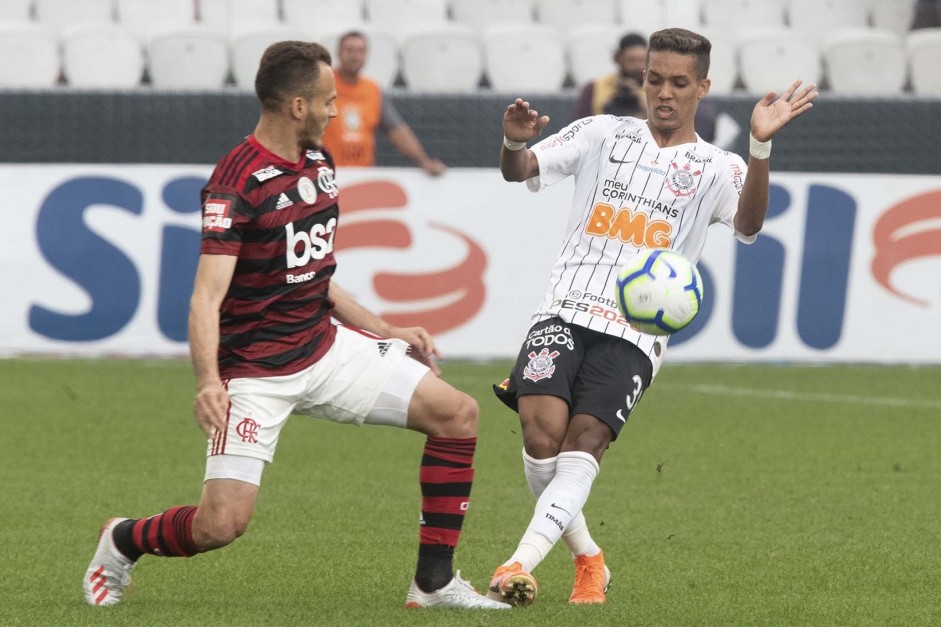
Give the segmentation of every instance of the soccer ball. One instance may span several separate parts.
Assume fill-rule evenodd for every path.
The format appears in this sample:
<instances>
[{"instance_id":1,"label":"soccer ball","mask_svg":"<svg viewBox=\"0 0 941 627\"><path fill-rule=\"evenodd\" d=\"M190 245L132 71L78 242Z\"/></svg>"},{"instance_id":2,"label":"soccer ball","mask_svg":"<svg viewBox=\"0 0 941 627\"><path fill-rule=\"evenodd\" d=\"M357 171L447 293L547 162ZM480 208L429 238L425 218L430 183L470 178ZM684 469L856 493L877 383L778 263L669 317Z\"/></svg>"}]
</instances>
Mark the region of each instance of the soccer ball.
<instances>
[{"instance_id":1,"label":"soccer ball","mask_svg":"<svg viewBox=\"0 0 941 627\"><path fill-rule=\"evenodd\" d=\"M679 253L668 249L649 249L640 252L623 266L616 281L616 298L620 312L633 327L645 333L656 335L666 335L674 333L688 325L699 312L703 296L702 279L695 265Z\"/></svg>"}]
</instances>

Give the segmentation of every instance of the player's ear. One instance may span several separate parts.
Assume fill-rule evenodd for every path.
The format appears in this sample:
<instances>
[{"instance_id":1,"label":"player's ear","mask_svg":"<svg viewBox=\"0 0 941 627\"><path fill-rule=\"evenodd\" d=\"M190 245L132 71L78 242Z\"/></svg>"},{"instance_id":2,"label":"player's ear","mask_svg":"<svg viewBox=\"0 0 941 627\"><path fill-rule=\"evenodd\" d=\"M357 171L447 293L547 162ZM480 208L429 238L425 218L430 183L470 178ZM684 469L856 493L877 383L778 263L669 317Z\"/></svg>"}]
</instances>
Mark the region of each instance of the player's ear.
<instances>
[{"instance_id":1,"label":"player's ear","mask_svg":"<svg viewBox=\"0 0 941 627\"><path fill-rule=\"evenodd\" d=\"M306 116L308 103L302 96L296 96L289 101L290 114L293 119L302 119Z\"/></svg>"},{"instance_id":2,"label":"player's ear","mask_svg":"<svg viewBox=\"0 0 941 627\"><path fill-rule=\"evenodd\" d=\"M698 99L701 99L708 95L711 85L711 79L707 78L700 81L697 95Z\"/></svg>"}]
</instances>

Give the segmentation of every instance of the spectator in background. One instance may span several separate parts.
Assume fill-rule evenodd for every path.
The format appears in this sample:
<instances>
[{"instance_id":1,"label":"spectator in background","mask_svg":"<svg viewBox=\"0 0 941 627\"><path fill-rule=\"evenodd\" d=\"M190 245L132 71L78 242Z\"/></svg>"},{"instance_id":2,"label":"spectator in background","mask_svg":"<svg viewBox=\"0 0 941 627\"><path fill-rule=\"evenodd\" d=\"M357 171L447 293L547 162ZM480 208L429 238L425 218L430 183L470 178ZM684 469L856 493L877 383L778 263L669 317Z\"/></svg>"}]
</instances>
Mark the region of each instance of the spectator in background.
<instances>
[{"instance_id":1,"label":"spectator in background","mask_svg":"<svg viewBox=\"0 0 941 627\"><path fill-rule=\"evenodd\" d=\"M941 0L918 0L915 7L913 21L911 26L912 30L924 28L934 28L941 27Z\"/></svg>"},{"instance_id":2,"label":"spectator in background","mask_svg":"<svg viewBox=\"0 0 941 627\"><path fill-rule=\"evenodd\" d=\"M324 144L332 153L338 166L375 166L376 129L382 130L397 150L431 176L442 175L448 169L442 161L429 157L418 139L389 100L385 98L379 85L361 74L367 58L368 43L364 34L358 31L349 31L340 37L337 49L337 65L334 69L336 81L338 118L327 128Z\"/></svg>"},{"instance_id":3,"label":"spectator in background","mask_svg":"<svg viewBox=\"0 0 941 627\"><path fill-rule=\"evenodd\" d=\"M635 117L646 120L647 112L643 89L644 73L647 62L647 41L642 35L635 33L627 33L621 39L613 60L618 66L617 72L597 79L585 85L582 89L574 111L573 119L579 119L593 115L604 114ZM716 121L719 111L712 102L702 101L696 111L695 124L697 132L704 141L711 142L715 139Z\"/></svg>"}]
</instances>

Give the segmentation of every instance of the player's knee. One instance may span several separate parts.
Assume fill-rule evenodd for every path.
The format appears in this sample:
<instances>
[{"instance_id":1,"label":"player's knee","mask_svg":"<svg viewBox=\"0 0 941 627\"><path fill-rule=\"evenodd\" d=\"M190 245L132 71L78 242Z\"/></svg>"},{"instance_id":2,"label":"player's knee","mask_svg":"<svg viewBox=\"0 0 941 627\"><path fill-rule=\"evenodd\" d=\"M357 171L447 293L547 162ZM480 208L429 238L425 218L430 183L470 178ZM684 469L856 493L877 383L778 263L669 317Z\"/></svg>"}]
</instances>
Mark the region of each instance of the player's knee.
<instances>
[{"instance_id":1,"label":"player's knee","mask_svg":"<svg viewBox=\"0 0 941 627\"><path fill-rule=\"evenodd\" d=\"M524 428L523 435L524 449L529 456L538 459L545 459L556 456L560 452L561 441L546 432L539 429L530 429L528 430Z\"/></svg>"},{"instance_id":2,"label":"player's knee","mask_svg":"<svg viewBox=\"0 0 941 627\"><path fill-rule=\"evenodd\" d=\"M472 437L476 435L479 421L479 406L476 400L464 393L459 393L455 408L454 416L451 421L455 430L460 433L452 437Z\"/></svg>"}]
</instances>

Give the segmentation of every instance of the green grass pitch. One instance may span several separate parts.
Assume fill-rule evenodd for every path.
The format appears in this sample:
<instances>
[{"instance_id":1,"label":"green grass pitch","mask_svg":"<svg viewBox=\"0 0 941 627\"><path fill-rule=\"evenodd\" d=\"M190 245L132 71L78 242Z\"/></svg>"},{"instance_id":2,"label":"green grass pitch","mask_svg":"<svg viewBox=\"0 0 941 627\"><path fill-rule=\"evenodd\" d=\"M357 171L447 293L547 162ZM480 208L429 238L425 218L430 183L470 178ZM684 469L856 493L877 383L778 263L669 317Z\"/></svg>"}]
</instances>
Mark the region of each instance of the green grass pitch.
<instances>
[{"instance_id":1,"label":"green grass pitch","mask_svg":"<svg viewBox=\"0 0 941 627\"><path fill-rule=\"evenodd\" d=\"M497 614L447 610L405 611L404 598L415 563L419 512L418 466L423 436L390 428L344 427L297 416L282 433L276 460L266 471L256 513L247 534L231 547L189 559L144 558L135 571L135 588L118 608L85 607L79 586L103 519L117 515L139 517L198 500L206 445L190 414L194 383L185 361L0 359L0 556L0 625L941 625L941 371L940 367L667 365L605 457L585 514L614 574L613 585L604 607L568 607L573 568L562 544L535 572L541 590L535 605ZM455 566L482 589L496 566L510 556L531 515L533 502L522 474L517 418L495 400L488 386L504 378L509 364L444 363L444 378L478 398L482 408L475 488Z\"/></svg>"}]
</instances>

